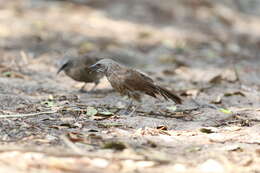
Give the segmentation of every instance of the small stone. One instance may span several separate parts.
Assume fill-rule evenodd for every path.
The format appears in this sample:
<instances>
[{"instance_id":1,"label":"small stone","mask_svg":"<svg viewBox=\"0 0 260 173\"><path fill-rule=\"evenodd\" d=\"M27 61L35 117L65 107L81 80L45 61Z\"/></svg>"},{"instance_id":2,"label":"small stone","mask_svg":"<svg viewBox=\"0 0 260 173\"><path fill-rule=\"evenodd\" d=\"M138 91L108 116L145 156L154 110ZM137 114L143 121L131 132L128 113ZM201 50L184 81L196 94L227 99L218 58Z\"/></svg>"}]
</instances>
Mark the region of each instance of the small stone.
<instances>
[{"instance_id":1,"label":"small stone","mask_svg":"<svg viewBox=\"0 0 260 173\"><path fill-rule=\"evenodd\" d=\"M155 165L155 162L149 161L140 161L136 163L136 165L138 168L142 168L151 167Z\"/></svg>"},{"instance_id":2,"label":"small stone","mask_svg":"<svg viewBox=\"0 0 260 173\"><path fill-rule=\"evenodd\" d=\"M106 168L109 164L109 162L108 161L104 159L97 158L95 159L94 159L90 162L94 165L93 166L101 168Z\"/></svg>"},{"instance_id":3,"label":"small stone","mask_svg":"<svg viewBox=\"0 0 260 173\"><path fill-rule=\"evenodd\" d=\"M187 168L186 167L185 165L181 164L175 164L173 167L174 172L185 172Z\"/></svg>"},{"instance_id":4,"label":"small stone","mask_svg":"<svg viewBox=\"0 0 260 173\"><path fill-rule=\"evenodd\" d=\"M236 151L241 150L242 152L242 148L238 145L227 145L229 146L225 146L224 149L224 150L231 151Z\"/></svg>"},{"instance_id":5,"label":"small stone","mask_svg":"<svg viewBox=\"0 0 260 173\"><path fill-rule=\"evenodd\" d=\"M224 142L226 140L224 136L221 134L215 133L211 133L213 134L209 134L208 137L211 142Z\"/></svg>"},{"instance_id":6,"label":"small stone","mask_svg":"<svg viewBox=\"0 0 260 173\"><path fill-rule=\"evenodd\" d=\"M224 172L224 168L218 161L211 159L210 159L206 161L199 166L199 169L202 171L200 172L211 173L220 173Z\"/></svg>"}]
</instances>

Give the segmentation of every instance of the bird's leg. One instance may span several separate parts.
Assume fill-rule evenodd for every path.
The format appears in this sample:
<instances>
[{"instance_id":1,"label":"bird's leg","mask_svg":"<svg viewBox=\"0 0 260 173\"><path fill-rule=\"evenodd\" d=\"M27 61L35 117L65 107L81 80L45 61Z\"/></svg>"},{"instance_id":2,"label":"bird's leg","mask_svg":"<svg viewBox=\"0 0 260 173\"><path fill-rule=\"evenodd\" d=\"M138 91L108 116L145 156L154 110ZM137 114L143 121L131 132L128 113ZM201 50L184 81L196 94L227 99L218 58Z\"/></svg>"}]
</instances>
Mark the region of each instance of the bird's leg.
<instances>
[{"instance_id":1,"label":"bird's leg","mask_svg":"<svg viewBox=\"0 0 260 173\"><path fill-rule=\"evenodd\" d=\"M128 116L132 116L135 112L140 106L140 105L136 106L135 107L130 113Z\"/></svg>"},{"instance_id":2,"label":"bird's leg","mask_svg":"<svg viewBox=\"0 0 260 173\"><path fill-rule=\"evenodd\" d=\"M85 92L85 89L84 91L86 84L85 82L84 84L80 89L79 91L81 92Z\"/></svg>"},{"instance_id":3,"label":"bird's leg","mask_svg":"<svg viewBox=\"0 0 260 173\"><path fill-rule=\"evenodd\" d=\"M132 116L135 112L140 106L141 105L136 106L135 105L133 109L131 112L131 108L133 105L133 100L131 99L129 103L128 103L126 108L125 113L127 116Z\"/></svg>"},{"instance_id":4,"label":"bird's leg","mask_svg":"<svg viewBox=\"0 0 260 173\"><path fill-rule=\"evenodd\" d=\"M133 100L131 98L126 107L126 110L127 112L130 111L131 108L133 104Z\"/></svg>"},{"instance_id":5,"label":"bird's leg","mask_svg":"<svg viewBox=\"0 0 260 173\"><path fill-rule=\"evenodd\" d=\"M99 81L95 81L97 82L94 82L94 86L89 90L89 92L93 91L97 86L99 83ZM87 92L84 90L87 83L83 83L85 84L81 87L80 92Z\"/></svg>"},{"instance_id":6,"label":"bird's leg","mask_svg":"<svg viewBox=\"0 0 260 173\"><path fill-rule=\"evenodd\" d=\"M94 86L88 91L93 91L97 86L99 83L99 81L95 81L94 84Z\"/></svg>"}]
</instances>

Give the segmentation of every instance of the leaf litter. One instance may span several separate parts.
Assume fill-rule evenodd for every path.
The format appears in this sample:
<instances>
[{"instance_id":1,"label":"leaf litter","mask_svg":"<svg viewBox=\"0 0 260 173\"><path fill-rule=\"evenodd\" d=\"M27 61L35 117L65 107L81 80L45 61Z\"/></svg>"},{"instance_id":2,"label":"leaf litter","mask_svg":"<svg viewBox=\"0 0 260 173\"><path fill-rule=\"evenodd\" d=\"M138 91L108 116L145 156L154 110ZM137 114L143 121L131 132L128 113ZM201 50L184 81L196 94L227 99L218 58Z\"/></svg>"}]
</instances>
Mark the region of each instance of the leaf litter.
<instances>
[{"instance_id":1,"label":"leaf litter","mask_svg":"<svg viewBox=\"0 0 260 173\"><path fill-rule=\"evenodd\" d=\"M161 3L153 1L131 1L113 2L113 10L110 3L102 1L98 2L61 1L57 2L37 0L32 5L30 0L19 2L15 0L4 4L4 9L1 13L1 25L0 33L2 40L0 71L0 100L1 124L0 137L1 143L0 163L2 172L56 172L113 172L204 172L210 171L223 172L250 172L259 170L259 84L258 37L258 19L228 6L211 1L191 2L164 1ZM114 51L144 60L142 65L135 67L146 72L159 83L182 97L184 101L183 106L144 97L142 103L134 103L133 107L141 105L130 117L124 113L126 101L112 91L108 83L102 80L96 91L84 93L78 92L77 83L64 75L55 76L57 63L66 51L76 49L80 54L94 51ZM141 13L128 13L128 9L141 9ZM159 25L155 27L153 20ZM251 17L253 20L243 20ZM43 13L49 14L43 17Z\"/></svg>"}]
</instances>

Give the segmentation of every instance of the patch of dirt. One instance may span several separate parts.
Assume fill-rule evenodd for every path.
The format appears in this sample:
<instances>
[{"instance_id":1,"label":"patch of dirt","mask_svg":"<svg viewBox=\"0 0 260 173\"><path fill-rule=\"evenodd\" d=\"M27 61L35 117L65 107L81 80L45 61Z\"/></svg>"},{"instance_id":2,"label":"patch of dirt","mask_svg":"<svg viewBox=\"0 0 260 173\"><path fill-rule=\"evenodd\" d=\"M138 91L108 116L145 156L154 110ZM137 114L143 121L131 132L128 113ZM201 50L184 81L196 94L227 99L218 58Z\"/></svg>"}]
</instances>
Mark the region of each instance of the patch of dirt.
<instances>
[{"instance_id":1,"label":"patch of dirt","mask_svg":"<svg viewBox=\"0 0 260 173\"><path fill-rule=\"evenodd\" d=\"M259 87L260 83L259 68L260 19L256 11L260 9L259 4L249 0L245 6L240 1L234 2L202 0L198 1L156 0L121 1L89 0L14 0L6 2L0 0L0 53L0 172L100 172L239 172L260 172L260 120L259 116L260 96ZM135 112L126 112L127 99L114 92L105 78L94 91L78 92L83 84L74 81L62 73L56 74L63 57L75 50L80 53L99 51L103 57L105 51L128 57L127 63L145 72L157 82L173 91L182 97L184 102L181 106L173 103L144 97L142 104L135 103ZM255 3L253 11L248 10L251 3ZM93 86L88 83L86 91Z\"/></svg>"}]
</instances>

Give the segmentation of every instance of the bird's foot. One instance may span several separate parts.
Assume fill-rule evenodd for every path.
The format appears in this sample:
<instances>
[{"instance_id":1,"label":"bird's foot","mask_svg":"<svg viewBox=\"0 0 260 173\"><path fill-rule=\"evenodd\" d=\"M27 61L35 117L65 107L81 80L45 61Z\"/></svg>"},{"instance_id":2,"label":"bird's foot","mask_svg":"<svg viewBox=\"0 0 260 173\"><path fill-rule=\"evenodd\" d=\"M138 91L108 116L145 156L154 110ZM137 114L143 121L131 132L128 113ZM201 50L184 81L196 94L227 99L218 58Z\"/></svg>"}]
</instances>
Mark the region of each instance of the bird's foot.
<instances>
[{"instance_id":1,"label":"bird's foot","mask_svg":"<svg viewBox=\"0 0 260 173\"><path fill-rule=\"evenodd\" d=\"M124 112L125 115L132 117L133 115L140 106L135 106L134 105L132 110L131 108L132 106L129 106Z\"/></svg>"},{"instance_id":2,"label":"bird's foot","mask_svg":"<svg viewBox=\"0 0 260 173\"><path fill-rule=\"evenodd\" d=\"M86 93L87 91L85 89L86 83L84 83L84 85L80 88L79 92L82 93Z\"/></svg>"},{"instance_id":3,"label":"bird's foot","mask_svg":"<svg viewBox=\"0 0 260 173\"><path fill-rule=\"evenodd\" d=\"M87 93L89 92L83 89L80 89L79 92L82 93Z\"/></svg>"},{"instance_id":4,"label":"bird's foot","mask_svg":"<svg viewBox=\"0 0 260 173\"><path fill-rule=\"evenodd\" d=\"M126 111L130 111L132 106L133 106L133 100L129 100L131 101L126 105Z\"/></svg>"},{"instance_id":5,"label":"bird's foot","mask_svg":"<svg viewBox=\"0 0 260 173\"><path fill-rule=\"evenodd\" d=\"M80 88L79 92L84 93L93 93L91 92L95 91L96 87L97 87L98 83L95 83L93 87L89 90L87 90L89 91L85 90L85 86L88 85L86 83Z\"/></svg>"},{"instance_id":6,"label":"bird's foot","mask_svg":"<svg viewBox=\"0 0 260 173\"><path fill-rule=\"evenodd\" d=\"M88 91L91 92L95 91L96 87L97 87L98 83L95 83L93 87Z\"/></svg>"},{"instance_id":7,"label":"bird's foot","mask_svg":"<svg viewBox=\"0 0 260 173\"><path fill-rule=\"evenodd\" d=\"M134 107L134 109L130 112L131 113L127 115L131 117L133 116L133 115L139 107L140 106L138 106Z\"/></svg>"}]
</instances>

